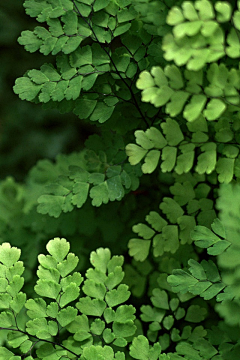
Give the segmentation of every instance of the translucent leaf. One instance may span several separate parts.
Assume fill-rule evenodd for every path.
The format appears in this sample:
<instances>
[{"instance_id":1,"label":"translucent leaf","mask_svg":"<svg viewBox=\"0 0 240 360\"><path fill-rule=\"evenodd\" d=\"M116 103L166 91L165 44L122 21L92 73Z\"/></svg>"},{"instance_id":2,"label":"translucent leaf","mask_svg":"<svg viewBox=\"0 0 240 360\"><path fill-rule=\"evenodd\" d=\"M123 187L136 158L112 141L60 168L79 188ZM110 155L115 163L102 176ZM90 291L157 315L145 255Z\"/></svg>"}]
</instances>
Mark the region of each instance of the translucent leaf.
<instances>
[{"instance_id":1,"label":"translucent leaf","mask_svg":"<svg viewBox=\"0 0 240 360\"><path fill-rule=\"evenodd\" d=\"M155 85L155 83L151 75L148 71L144 70L146 71L141 72L138 79L136 83L137 88L141 90L142 90L156 86Z\"/></svg>"},{"instance_id":2,"label":"translucent leaf","mask_svg":"<svg viewBox=\"0 0 240 360\"><path fill-rule=\"evenodd\" d=\"M171 97L170 101L166 106L166 113L173 117L174 117L180 113L182 112L183 107L190 95L188 92L184 91L176 91Z\"/></svg>"},{"instance_id":3,"label":"translucent leaf","mask_svg":"<svg viewBox=\"0 0 240 360\"><path fill-rule=\"evenodd\" d=\"M164 74L165 70L164 72L161 67L157 66L153 66L151 69L151 73L154 77L154 83L159 87L166 86L168 85L168 81L166 75Z\"/></svg>"},{"instance_id":4,"label":"translucent leaf","mask_svg":"<svg viewBox=\"0 0 240 360\"><path fill-rule=\"evenodd\" d=\"M162 151L161 158L163 160L161 164L161 169L163 173L172 171L175 165L177 152L177 148L175 147L165 146Z\"/></svg>"},{"instance_id":5,"label":"translucent leaf","mask_svg":"<svg viewBox=\"0 0 240 360\"><path fill-rule=\"evenodd\" d=\"M231 16L232 12L232 10L231 5L227 2L223 1L219 1L215 4L215 8L217 12L217 17L216 17L218 22L226 22L230 21Z\"/></svg>"},{"instance_id":6,"label":"translucent leaf","mask_svg":"<svg viewBox=\"0 0 240 360\"><path fill-rule=\"evenodd\" d=\"M12 246L8 243L2 243L0 246L0 262L7 267L10 267L16 263L19 259L21 254L21 250L15 247L10 247Z\"/></svg>"},{"instance_id":7,"label":"translucent leaf","mask_svg":"<svg viewBox=\"0 0 240 360\"><path fill-rule=\"evenodd\" d=\"M70 248L70 244L63 238L53 238L55 239L51 240L48 242L46 247L48 251L53 257L57 262L61 262L66 256L68 253Z\"/></svg>"},{"instance_id":8,"label":"translucent leaf","mask_svg":"<svg viewBox=\"0 0 240 360\"><path fill-rule=\"evenodd\" d=\"M91 252L90 257L90 261L93 266L97 269L104 273L106 273L106 270L111 257L111 254L109 249L98 248L96 252L95 251Z\"/></svg>"},{"instance_id":9,"label":"translucent leaf","mask_svg":"<svg viewBox=\"0 0 240 360\"><path fill-rule=\"evenodd\" d=\"M148 239L152 238L155 233L156 232L147 226L148 225L143 224L139 223L141 224L134 225L132 229L132 230L140 236L144 238L145 240Z\"/></svg>"},{"instance_id":10,"label":"translucent leaf","mask_svg":"<svg viewBox=\"0 0 240 360\"><path fill-rule=\"evenodd\" d=\"M171 88L178 90L182 89L184 86L184 85L181 72L180 71L175 65L167 65L164 70L165 73L169 79L169 84Z\"/></svg>"},{"instance_id":11,"label":"translucent leaf","mask_svg":"<svg viewBox=\"0 0 240 360\"><path fill-rule=\"evenodd\" d=\"M166 20L168 24L173 26L183 22L185 19L181 9L179 7L175 6L173 7L172 7L168 13Z\"/></svg>"},{"instance_id":12,"label":"translucent leaf","mask_svg":"<svg viewBox=\"0 0 240 360\"><path fill-rule=\"evenodd\" d=\"M134 239L130 239L128 243L129 253L130 256L133 256L136 261L143 261L148 257L151 241L149 240Z\"/></svg>"},{"instance_id":13,"label":"translucent leaf","mask_svg":"<svg viewBox=\"0 0 240 360\"><path fill-rule=\"evenodd\" d=\"M158 129L154 127L149 127L151 128L147 129L145 133L147 137L153 144L155 148L160 149L164 148L165 145L167 145L167 141L166 140L162 134ZM143 145L142 147L144 147Z\"/></svg>"},{"instance_id":14,"label":"translucent leaf","mask_svg":"<svg viewBox=\"0 0 240 360\"><path fill-rule=\"evenodd\" d=\"M144 163L141 168L142 168L142 172L145 174L151 174L156 168L158 164L160 156L160 151L156 150L150 150L146 156L144 160Z\"/></svg>"},{"instance_id":15,"label":"translucent leaf","mask_svg":"<svg viewBox=\"0 0 240 360\"><path fill-rule=\"evenodd\" d=\"M233 159L227 158L223 157L225 158L219 158L216 167L216 171L219 175L218 176L218 181L221 183L230 183L233 178L234 172L234 166L235 160Z\"/></svg>"},{"instance_id":16,"label":"translucent leaf","mask_svg":"<svg viewBox=\"0 0 240 360\"><path fill-rule=\"evenodd\" d=\"M198 15L193 4L189 1L186 1L182 3L183 14L185 18L186 19L190 21L195 21L199 19Z\"/></svg>"},{"instance_id":17,"label":"translucent leaf","mask_svg":"<svg viewBox=\"0 0 240 360\"><path fill-rule=\"evenodd\" d=\"M179 144L184 138L183 134L180 128L180 127L176 121L169 118L165 121L167 122L162 123L161 126L166 137L166 139L169 145L171 146L175 146Z\"/></svg>"},{"instance_id":18,"label":"translucent leaf","mask_svg":"<svg viewBox=\"0 0 240 360\"><path fill-rule=\"evenodd\" d=\"M167 221L162 218L157 212L153 211L151 211L146 217L146 221L151 225L153 229L159 232L161 232L163 227L167 225Z\"/></svg>"},{"instance_id":19,"label":"translucent leaf","mask_svg":"<svg viewBox=\"0 0 240 360\"><path fill-rule=\"evenodd\" d=\"M220 117L225 110L226 108L226 104L219 99L211 99L207 105L207 107L203 112L204 116L210 121L215 120Z\"/></svg>"},{"instance_id":20,"label":"translucent leaf","mask_svg":"<svg viewBox=\"0 0 240 360\"><path fill-rule=\"evenodd\" d=\"M135 138L136 136L136 143L142 147L144 149L148 150L153 148L154 146L153 142L151 141L145 132L141 130L138 130L134 132Z\"/></svg>"},{"instance_id":21,"label":"translucent leaf","mask_svg":"<svg viewBox=\"0 0 240 360\"><path fill-rule=\"evenodd\" d=\"M197 119L201 113L204 107L207 100L207 97L204 95L193 95L189 104L186 105L183 113L184 117L189 121L193 121Z\"/></svg>"},{"instance_id":22,"label":"translucent leaf","mask_svg":"<svg viewBox=\"0 0 240 360\"><path fill-rule=\"evenodd\" d=\"M131 165L135 165L138 164L147 153L147 150L146 150L141 147L134 144L128 144L126 147L126 153L129 158L129 161Z\"/></svg>"},{"instance_id":23,"label":"translucent leaf","mask_svg":"<svg viewBox=\"0 0 240 360\"><path fill-rule=\"evenodd\" d=\"M205 152L201 154L198 157L198 162L196 167L196 171L200 174L204 174L205 173L209 174L215 169L216 163L216 144L214 143L207 143L201 146L201 150Z\"/></svg>"}]
</instances>

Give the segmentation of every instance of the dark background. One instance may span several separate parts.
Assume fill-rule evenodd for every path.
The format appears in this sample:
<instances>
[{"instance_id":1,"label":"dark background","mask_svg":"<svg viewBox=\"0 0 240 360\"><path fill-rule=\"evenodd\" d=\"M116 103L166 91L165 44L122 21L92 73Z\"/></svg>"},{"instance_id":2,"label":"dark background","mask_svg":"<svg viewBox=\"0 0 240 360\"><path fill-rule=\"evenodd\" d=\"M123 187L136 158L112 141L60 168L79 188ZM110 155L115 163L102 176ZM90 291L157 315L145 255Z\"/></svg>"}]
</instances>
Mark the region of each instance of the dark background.
<instances>
[{"instance_id":1,"label":"dark background","mask_svg":"<svg viewBox=\"0 0 240 360\"><path fill-rule=\"evenodd\" d=\"M54 159L58 153L69 153L80 150L83 146L84 141L92 131L92 127L83 122L72 113L66 114L60 114L58 110L50 109L44 110L40 104L35 104L25 101L20 100L17 95L13 93L13 88L16 78L23 76L26 71L32 69L38 69L44 63L54 62L54 56L45 56L38 52L32 53L25 51L24 47L18 44L17 40L23 30L33 30L36 25L40 25L34 19L25 14L23 4L24 0L9 0L0 2L0 181L10 175L18 181L23 181L29 169L34 166L37 160L43 158Z\"/></svg>"}]
</instances>

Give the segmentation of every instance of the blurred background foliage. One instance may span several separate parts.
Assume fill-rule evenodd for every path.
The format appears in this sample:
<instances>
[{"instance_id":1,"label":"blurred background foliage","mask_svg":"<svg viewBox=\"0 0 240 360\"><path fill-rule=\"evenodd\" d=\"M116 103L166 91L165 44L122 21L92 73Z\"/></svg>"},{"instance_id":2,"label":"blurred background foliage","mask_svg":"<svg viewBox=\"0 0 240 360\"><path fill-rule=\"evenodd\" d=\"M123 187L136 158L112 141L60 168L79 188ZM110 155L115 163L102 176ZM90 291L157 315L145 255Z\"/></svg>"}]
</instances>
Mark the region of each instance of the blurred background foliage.
<instances>
[{"instance_id":1,"label":"blurred background foliage","mask_svg":"<svg viewBox=\"0 0 240 360\"><path fill-rule=\"evenodd\" d=\"M11 175L18 181L23 181L30 168L36 164L37 160L45 158L54 159L58 153L63 153L67 154L81 149L86 138L94 131L92 126L82 122L73 113L65 114L60 114L58 110L52 109L48 109L44 110L40 104L34 104L20 100L18 96L14 94L12 88L16 78L21 76L28 70L33 69L37 69L44 63L54 62L54 56L44 56L38 52L31 54L25 51L23 47L18 44L17 40L22 30L33 30L37 23L35 20L26 15L23 6L24 0L9 0L0 2L0 99L1 103L0 110L0 180L2 180L7 176Z\"/></svg>"}]
</instances>

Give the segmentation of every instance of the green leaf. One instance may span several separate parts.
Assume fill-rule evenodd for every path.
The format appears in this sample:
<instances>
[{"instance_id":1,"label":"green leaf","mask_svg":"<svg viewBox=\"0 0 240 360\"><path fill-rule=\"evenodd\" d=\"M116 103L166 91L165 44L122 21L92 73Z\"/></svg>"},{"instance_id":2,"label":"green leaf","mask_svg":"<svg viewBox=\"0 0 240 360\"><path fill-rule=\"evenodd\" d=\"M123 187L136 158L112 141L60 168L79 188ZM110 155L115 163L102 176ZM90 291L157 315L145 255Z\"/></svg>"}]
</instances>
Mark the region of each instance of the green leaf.
<instances>
[{"instance_id":1,"label":"green leaf","mask_svg":"<svg viewBox=\"0 0 240 360\"><path fill-rule=\"evenodd\" d=\"M77 265L79 260L78 257L71 253L70 252L67 256L67 259L61 262L57 265L57 268L59 272L62 277L65 277L75 269Z\"/></svg>"},{"instance_id":2,"label":"green leaf","mask_svg":"<svg viewBox=\"0 0 240 360\"><path fill-rule=\"evenodd\" d=\"M62 262L68 253L70 248L70 244L63 238L54 238L54 239L49 241L46 247L48 251L53 257L57 262Z\"/></svg>"},{"instance_id":3,"label":"green leaf","mask_svg":"<svg viewBox=\"0 0 240 360\"><path fill-rule=\"evenodd\" d=\"M87 281L86 279L82 288L83 292L88 296L99 299L103 300L105 296L106 292L106 287L101 283L97 283L93 280L87 279Z\"/></svg>"},{"instance_id":4,"label":"green leaf","mask_svg":"<svg viewBox=\"0 0 240 360\"><path fill-rule=\"evenodd\" d=\"M161 124L162 130L163 128L163 133L165 134L168 145L173 146L175 146L179 144L184 138L184 137L180 128L180 127L176 121L169 118L165 122Z\"/></svg>"},{"instance_id":5,"label":"green leaf","mask_svg":"<svg viewBox=\"0 0 240 360\"><path fill-rule=\"evenodd\" d=\"M80 299L76 306L83 314L88 315L94 316L101 317L106 307L106 305L105 301L98 299L91 299L90 297L86 297Z\"/></svg>"},{"instance_id":6,"label":"green leaf","mask_svg":"<svg viewBox=\"0 0 240 360\"><path fill-rule=\"evenodd\" d=\"M0 262L7 267L10 267L16 263L19 259L21 254L21 250L15 247L10 247L12 246L8 243L2 243L0 246Z\"/></svg>"},{"instance_id":7,"label":"green leaf","mask_svg":"<svg viewBox=\"0 0 240 360\"><path fill-rule=\"evenodd\" d=\"M93 266L98 270L104 273L106 273L107 267L111 257L111 254L109 249L98 248L96 251L92 251L90 255L90 261Z\"/></svg>"},{"instance_id":8,"label":"green leaf","mask_svg":"<svg viewBox=\"0 0 240 360\"><path fill-rule=\"evenodd\" d=\"M207 310L204 308L202 308L198 305L190 305L190 306L187 311L187 313L185 317L185 320L195 323L202 322L205 318L207 314Z\"/></svg>"},{"instance_id":9,"label":"green leaf","mask_svg":"<svg viewBox=\"0 0 240 360\"><path fill-rule=\"evenodd\" d=\"M154 290L153 288L151 300L152 304L158 308L162 309L169 310L168 297L168 295L166 291L155 288Z\"/></svg>"},{"instance_id":10,"label":"green leaf","mask_svg":"<svg viewBox=\"0 0 240 360\"><path fill-rule=\"evenodd\" d=\"M207 143L201 146L201 150L204 151L203 153L198 156L198 162L196 167L196 171L200 174L205 174L203 173L209 174L215 169L216 163L216 144L214 143Z\"/></svg>"},{"instance_id":11,"label":"green leaf","mask_svg":"<svg viewBox=\"0 0 240 360\"><path fill-rule=\"evenodd\" d=\"M36 285L35 285L34 289L37 294L43 297L48 297L54 299L56 299L61 289L61 286L55 282L51 280L39 279L41 280L38 280Z\"/></svg>"},{"instance_id":12,"label":"green leaf","mask_svg":"<svg viewBox=\"0 0 240 360\"><path fill-rule=\"evenodd\" d=\"M77 299L79 295L80 290L78 285L75 283L70 283L64 290L63 294L61 296L59 304L60 304L60 307L64 307L65 306L71 302Z\"/></svg>"},{"instance_id":13,"label":"green leaf","mask_svg":"<svg viewBox=\"0 0 240 360\"><path fill-rule=\"evenodd\" d=\"M169 198L165 197L159 207L167 217L172 223L177 223L177 219L184 214L184 212L180 206L176 201L171 198Z\"/></svg>"},{"instance_id":14,"label":"green leaf","mask_svg":"<svg viewBox=\"0 0 240 360\"><path fill-rule=\"evenodd\" d=\"M105 298L106 301L109 307L113 307L118 305L128 300L130 296L130 291L128 291L128 286L124 284L120 284L117 288L118 289L113 289L107 292Z\"/></svg>"},{"instance_id":15,"label":"green leaf","mask_svg":"<svg viewBox=\"0 0 240 360\"><path fill-rule=\"evenodd\" d=\"M136 261L143 261L148 257L151 241L149 240L134 239L130 239L128 243L129 253L130 256L133 256Z\"/></svg>"},{"instance_id":16,"label":"green leaf","mask_svg":"<svg viewBox=\"0 0 240 360\"><path fill-rule=\"evenodd\" d=\"M177 152L177 148L175 147L166 146L162 151L161 158L163 160L161 164L161 169L163 173L172 171L175 165Z\"/></svg>"},{"instance_id":17,"label":"green leaf","mask_svg":"<svg viewBox=\"0 0 240 360\"><path fill-rule=\"evenodd\" d=\"M187 293L189 289L189 287L192 287L198 283L198 280L191 275L184 271L180 269L176 269L175 271L174 269L172 275L169 275L167 279L168 283L172 286L174 292L180 292L183 294Z\"/></svg>"},{"instance_id":18,"label":"green leaf","mask_svg":"<svg viewBox=\"0 0 240 360\"><path fill-rule=\"evenodd\" d=\"M47 308L46 303L43 299L39 298L35 299L28 299L25 305L26 309L29 309L27 310L27 314L31 319L38 318L47 317L47 313L46 312Z\"/></svg>"},{"instance_id":19,"label":"green leaf","mask_svg":"<svg viewBox=\"0 0 240 360\"><path fill-rule=\"evenodd\" d=\"M216 172L219 174L218 177L218 181L221 183L230 183L233 178L234 172L234 165L235 161L234 159L224 158L219 158L217 162L216 168Z\"/></svg>"},{"instance_id":20,"label":"green leaf","mask_svg":"<svg viewBox=\"0 0 240 360\"><path fill-rule=\"evenodd\" d=\"M207 99L208 98L204 95L193 95L189 104L186 105L184 110L183 115L187 120L191 122L197 119L201 113L206 103Z\"/></svg>"},{"instance_id":21,"label":"green leaf","mask_svg":"<svg viewBox=\"0 0 240 360\"><path fill-rule=\"evenodd\" d=\"M147 153L147 150L137 145L133 144L128 144L125 149L126 151L127 156L129 157L129 161L131 165L135 165L138 164Z\"/></svg>"},{"instance_id":22,"label":"green leaf","mask_svg":"<svg viewBox=\"0 0 240 360\"><path fill-rule=\"evenodd\" d=\"M223 1L219 1L215 4L215 8L217 12L217 17L216 17L218 22L226 22L230 21L231 16L232 12L232 10L231 5L227 2Z\"/></svg>"},{"instance_id":23,"label":"green leaf","mask_svg":"<svg viewBox=\"0 0 240 360\"><path fill-rule=\"evenodd\" d=\"M146 173L151 174L156 168L158 164L160 156L160 151L156 150L152 150L150 151L149 151L144 160L144 163L141 168L142 168L143 173L146 174Z\"/></svg>"},{"instance_id":24,"label":"green leaf","mask_svg":"<svg viewBox=\"0 0 240 360\"><path fill-rule=\"evenodd\" d=\"M226 105L222 100L218 99L211 99L207 106L206 110L203 111L204 116L210 121L215 120L221 116L226 109Z\"/></svg>"},{"instance_id":25,"label":"green leaf","mask_svg":"<svg viewBox=\"0 0 240 360\"><path fill-rule=\"evenodd\" d=\"M144 336L142 335L138 335L138 336L134 338L131 345L130 346L130 350L129 354L135 359L142 360L157 360L161 352L161 348L159 344L160 343L155 343L153 347L150 349L149 343L148 339Z\"/></svg>"},{"instance_id":26,"label":"green leaf","mask_svg":"<svg viewBox=\"0 0 240 360\"><path fill-rule=\"evenodd\" d=\"M67 308L63 309L60 310L56 318L62 327L67 327L65 326L69 324L76 318L77 314L77 309L76 309L72 307L68 306Z\"/></svg>"}]
</instances>

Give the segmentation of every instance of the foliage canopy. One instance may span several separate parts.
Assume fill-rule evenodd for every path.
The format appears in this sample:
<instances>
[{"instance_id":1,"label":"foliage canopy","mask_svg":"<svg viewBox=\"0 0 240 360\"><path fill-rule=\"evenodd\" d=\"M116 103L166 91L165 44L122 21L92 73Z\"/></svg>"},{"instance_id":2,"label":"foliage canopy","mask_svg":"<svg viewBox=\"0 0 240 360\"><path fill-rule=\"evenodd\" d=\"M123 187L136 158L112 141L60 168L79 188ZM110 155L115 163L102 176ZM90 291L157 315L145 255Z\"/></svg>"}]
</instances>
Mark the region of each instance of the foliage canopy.
<instances>
[{"instance_id":1,"label":"foliage canopy","mask_svg":"<svg viewBox=\"0 0 240 360\"><path fill-rule=\"evenodd\" d=\"M122 360L127 359L150 360L236 360L240 350L240 290L239 286L240 252L239 238L240 198L240 116L239 105L240 73L238 60L240 56L240 2L199 0L193 1L115 0L25 0L25 12L39 23L33 30L23 30L18 41L29 53L38 52L46 56L51 54L53 60L27 72L15 81L14 92L22 99L64 113L74 113L79 120L92 125L95 133L88 137L83 150L66 155L59 154L54 162L44 158L32 168L21 185L10 176L0 183L0 224L2 244L0 248L0 329L5 330L1 339L0 356L3 360L40 359Z\"/></svg>"}]
</instances>

